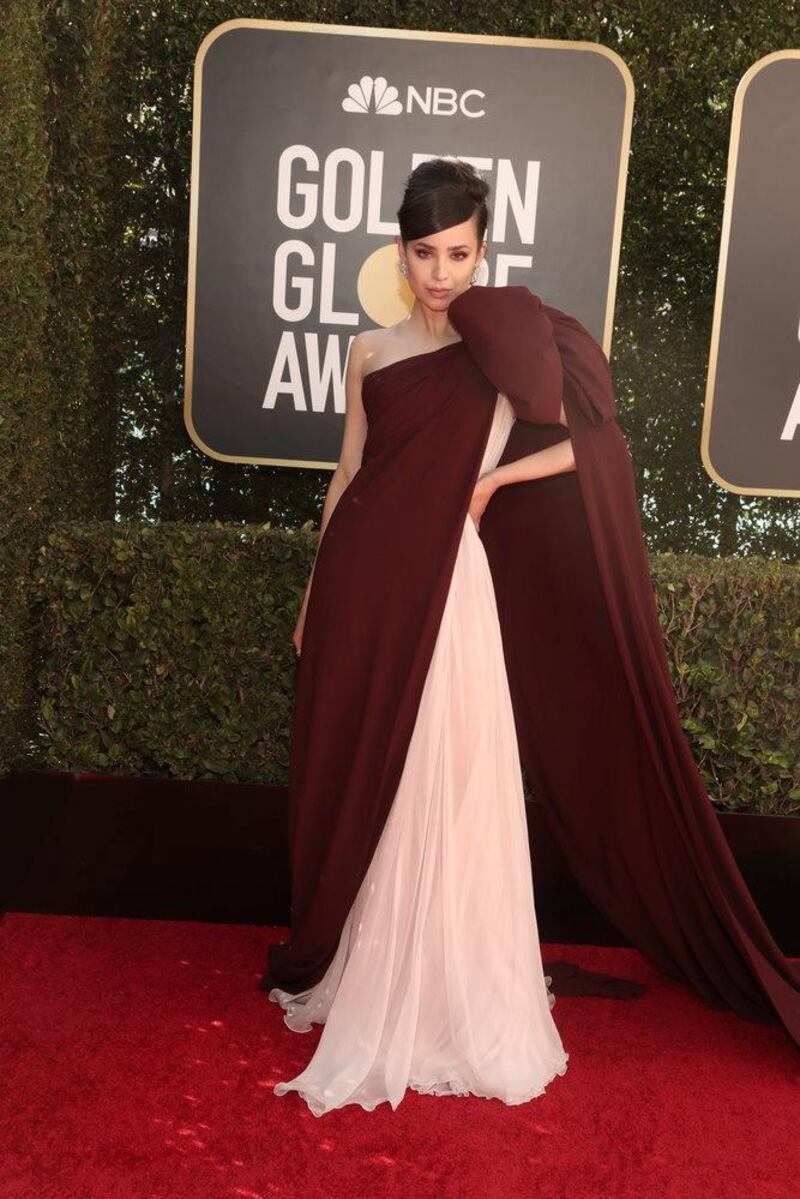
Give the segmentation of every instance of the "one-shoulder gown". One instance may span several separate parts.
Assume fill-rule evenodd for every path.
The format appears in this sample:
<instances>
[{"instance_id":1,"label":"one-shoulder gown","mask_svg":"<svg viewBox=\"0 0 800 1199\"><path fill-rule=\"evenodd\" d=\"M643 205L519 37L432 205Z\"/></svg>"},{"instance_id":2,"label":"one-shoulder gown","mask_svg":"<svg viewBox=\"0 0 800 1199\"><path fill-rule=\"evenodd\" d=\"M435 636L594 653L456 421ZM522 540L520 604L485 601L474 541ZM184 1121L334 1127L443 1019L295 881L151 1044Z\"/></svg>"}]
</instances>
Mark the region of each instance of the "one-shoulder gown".
<instances>
[{"instance_id":1,"label":"one-shoulder gown","mask_svg":"<svg viewBox=\"0 0 800 1199\"><path fill-rule=\"evenodd\" d=\"M492 577L483 544L471 516L467 514L399 785L365 876L345 922L335 955L321 980L295 994L273 986L268 997L282 1006L286 1025L300 1033L324 1025L315 1053L302 1073L273 1087L276 1096L297 1090L316 1116L349 1103L371 1110L386 1100L396 1109L407 1088L436 1095L477 1095L517 1105L542 1094L553 1078L566 1073L568 1058L551 1011L555 1002L543 970L536 918L520 759ZM495 468L515 419L510 400L498 393L479 475Z\"/></svg>"},{"instance_id":2,"label":"one-shoulder gown","mask_svg":"<svg viewBox=\"0 0 800 1199\"><path fill-rule=\"evenodd\" d=\"M289 940L269 944L261 990L287 992L291 1022L330 1015L311 1069L292 1082L324 1106L346 1093L368 1104L411 1085L500 1095L512 1103L533 1092L566 1060L544 1004L516 752L522 761L558 844L587 895L655 966L688 985L707 1003L761 1023L779 1021L800 1046L800 972L775 942L737 868L681 725L641 523L632 459L620 425L606 352L577 319L545 303L524 286L469 287L451 302L447 314L461 340L370 372L361 391L369 425L360 467L339 499L318 549L296 679L288 810L292 897ZM467 511L478 474L541 449L569 433L576 473L501 488L486 509L477 538ZM630 994L631 982L594 975L544 959L554 994ZM507 667L502 672L498 619Z\"/></svg>"}]
</instances>

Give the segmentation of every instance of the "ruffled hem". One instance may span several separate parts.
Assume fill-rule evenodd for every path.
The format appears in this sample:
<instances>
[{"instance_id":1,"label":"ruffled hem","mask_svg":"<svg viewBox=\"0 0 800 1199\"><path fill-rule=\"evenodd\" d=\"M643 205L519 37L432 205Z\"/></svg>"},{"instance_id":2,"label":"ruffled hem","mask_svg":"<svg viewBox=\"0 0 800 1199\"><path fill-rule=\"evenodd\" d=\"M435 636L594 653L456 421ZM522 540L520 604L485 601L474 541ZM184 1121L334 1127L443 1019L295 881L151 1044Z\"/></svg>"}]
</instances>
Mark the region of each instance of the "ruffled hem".
<instances>
[{"instance_id":1,"label":"ruffled hem","mask_svg":"<svg viewBox=\"0 0 800 1199\"><path fill-rule=\"evenodd\" d=\"M517 1097L508 1098L489 1092L472 1089L462 1082L457 1080L438 1081L427 1083L409 1081L409 1087L421 1094L448 1095L463 1097L471 1095L483 1098L496 1098L508 1106L520 1105L544 1094L547 1087L556 1077L563 1076L568 1068L569 1054L565 1052L547 1065L548 1072L543 1082Z\"/></svg>"},{"instance_id":2,"label":"ruffled hem","mask_svg":"<svg viewBox=\"0 0 800 1199\"><path fill-rule=\"evenodd\" d=\"M557 1077L564 1076L568 1068L569 1054L565 1052L549 1063L544 1080L521 1095L513 1097L505 1097L488 1091L470 1088L461 1079L425 1081L410 1079L407 1087L421 1094L460 1097L474 1097L498 1100L508 1106L517 1106L542 1096L552 1081ZM280 1097L294 1090L301 1096L314 1116L319 1117L340 1107L356 1105L367 1111L372 1111L383 1103L387 1103L396 1111L403 1096L395 1101L387 1096L370 1101L348 1098L332 1106L326 1106L321 1092L289 1081L276 1083L272 1093Z\"/></svg>"}]
</instances>

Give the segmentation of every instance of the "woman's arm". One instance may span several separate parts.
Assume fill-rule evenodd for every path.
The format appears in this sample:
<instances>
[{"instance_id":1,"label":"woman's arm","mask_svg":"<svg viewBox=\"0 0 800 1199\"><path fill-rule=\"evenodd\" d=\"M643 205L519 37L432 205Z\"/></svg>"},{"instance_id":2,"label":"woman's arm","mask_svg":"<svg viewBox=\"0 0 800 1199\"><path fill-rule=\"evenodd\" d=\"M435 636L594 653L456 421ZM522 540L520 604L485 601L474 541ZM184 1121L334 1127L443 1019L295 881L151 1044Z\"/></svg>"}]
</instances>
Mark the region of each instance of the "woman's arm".
<instances>
[{"instance_id":1,"label":"woman's arm","mask_svg":"<svg viewBox=\"0 0 800 1199\"><path fill-rule=\"evenodd\" d=\"M475 486L469 509L469 513L478 529L482 514L492 496L498 488L513 483L522 482L567 472L576 469L572 439L566 438L554 445L498 467L479 478ZM560 408L559 423L568 428L563 401Z\"/></svg>"},{"instance_id":2,"label":"woman's arm","mask_svg":"<svg viewBox=\"0 0 800 1199\"><path fill-rule=\"evenodd\" d=\"M494 485L494 489L513 483L533 480L571 471L576 469L573 447L571 439L564 439L563 441L496 468L486 476Z\"/></svg>"},{"instance_id":3,"label":"woman's arm","mask_svg":"<svg viewBox=\"0 0 800 1199\"><path fill-rule=\"evenodd\" d=\"M570 471L576 469L572 440L568 438L551 446L496 468L483 477L493 485L493 490L508 484L532 480ZM560 412L559 423L568 428L564 406L562 401Z\"/></svg>"},{"instance_id":4,"label":"woman's arm","mask_svg":"<svg viewBox=\"0 0 800 1199\"><path fill-rule=\"evenodd\" d=\"M319 547L327 525L340 498L354 476L360 468L367 429L367 424L361 396L363 369L366 349L362 336L357 334L351 344L346 366L345 379L346 406L342 440L339 461L333 473L327 490L320 521L320 534L314 559L306 587L303 605L304 610L311 588Z\"/></svg>"}]
</instances>

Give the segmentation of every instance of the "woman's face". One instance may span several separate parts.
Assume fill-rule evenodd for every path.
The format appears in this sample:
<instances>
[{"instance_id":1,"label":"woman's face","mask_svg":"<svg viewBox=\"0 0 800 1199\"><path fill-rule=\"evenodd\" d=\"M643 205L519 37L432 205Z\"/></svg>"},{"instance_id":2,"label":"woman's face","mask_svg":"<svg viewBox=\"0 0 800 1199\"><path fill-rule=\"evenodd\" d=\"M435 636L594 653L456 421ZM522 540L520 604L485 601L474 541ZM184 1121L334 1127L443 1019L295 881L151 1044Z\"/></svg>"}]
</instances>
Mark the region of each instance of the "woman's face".
<instances>
[{"instance_id":1,"label":"woman's face","mask_svg":"<svg viewBox=\"0 0 800 1199\"><path fill-rule=\"evenodd\" d=\"M484 256L485 248L484 243L478 244L475 220L471 218L460 224L404 244L399 236L396 240L399 258L407 262L408 270L406 281L417 299L431 309L445 310L455 297L470 287L470 277Z\"/></svg>"}]
</instances>

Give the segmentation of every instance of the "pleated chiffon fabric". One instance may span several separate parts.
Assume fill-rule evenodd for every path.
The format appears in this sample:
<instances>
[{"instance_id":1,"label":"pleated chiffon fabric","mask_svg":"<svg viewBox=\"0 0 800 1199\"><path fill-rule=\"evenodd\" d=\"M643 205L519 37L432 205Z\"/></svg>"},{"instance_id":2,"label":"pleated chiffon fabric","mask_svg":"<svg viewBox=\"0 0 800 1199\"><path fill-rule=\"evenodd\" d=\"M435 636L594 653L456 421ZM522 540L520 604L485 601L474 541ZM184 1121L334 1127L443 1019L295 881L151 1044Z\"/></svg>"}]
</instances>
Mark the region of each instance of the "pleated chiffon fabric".
<instances>
[{"instance_id":1,"label":"pleated chiffon fabric","mask_svg":"<svg viewBox=\"0 0 800 1199\"><path fill-rule=\"evenodd\" d=\"M299 1033L324 1024L316 1052L301 1074L274 1087L276 1096L298 1090L315 1116L354 1102L369 1111L385 1100L396 1109L407 1088L436 1095L476 1095L518 1105L542 1093L553 1078L566 1072L568 1059L551 1013L554 997L548 992L540 954L520 761L492 578L483 546L472 518L467 515L399 786L374 854L344 926L335 957L319 983L297 994L274 987L268 996L284 1008L286 1025ZM480 474L496 466L515 416L508 399L499 395Z\"/></svg>"}]
</instances>

